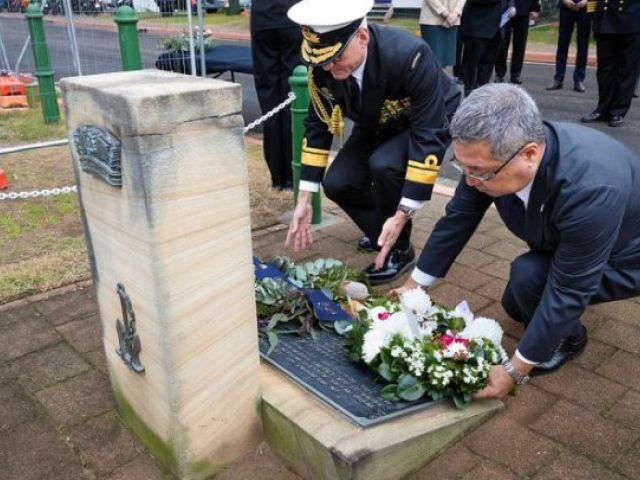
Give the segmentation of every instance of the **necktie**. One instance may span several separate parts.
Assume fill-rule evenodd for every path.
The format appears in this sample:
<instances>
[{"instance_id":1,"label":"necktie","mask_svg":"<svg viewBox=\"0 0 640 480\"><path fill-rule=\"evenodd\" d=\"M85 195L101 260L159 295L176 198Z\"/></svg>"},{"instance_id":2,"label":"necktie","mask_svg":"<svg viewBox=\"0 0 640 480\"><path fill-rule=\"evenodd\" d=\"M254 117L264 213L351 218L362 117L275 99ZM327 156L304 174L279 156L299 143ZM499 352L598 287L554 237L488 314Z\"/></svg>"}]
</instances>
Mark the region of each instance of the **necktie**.
<instances>
[{"instance_id":1,"label":"necktie","mask_svg":"<svg viewBox=\"0 0 640 480\"><path fill-rule=\"evenodd\" d=\"M354 76L350 76L347 81L347 92L349 105L351 110L356 113L360 113L360 89L358 85L357 81Z\"/></svg>"},{"instance_id":2,"label":"necktie","mask_svg":"<svg viewBox=\"0 0 640 480\"><path fill-rule=\"evenodd\" d=\"M512 194L505 197L502 202L503 218L504 221L509 230L521 239L525 239L526 225L526 209L522 200L516 194Z\"/></svg>"}]
</instances>

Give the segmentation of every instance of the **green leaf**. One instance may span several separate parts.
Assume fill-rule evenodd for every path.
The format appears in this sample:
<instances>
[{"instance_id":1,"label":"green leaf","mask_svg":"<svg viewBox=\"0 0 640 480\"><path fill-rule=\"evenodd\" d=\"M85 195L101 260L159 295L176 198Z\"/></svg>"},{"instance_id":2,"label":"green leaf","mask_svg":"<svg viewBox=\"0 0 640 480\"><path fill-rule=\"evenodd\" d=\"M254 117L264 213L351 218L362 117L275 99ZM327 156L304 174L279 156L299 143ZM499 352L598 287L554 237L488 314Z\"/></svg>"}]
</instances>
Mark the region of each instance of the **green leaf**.
<instances>
[{"instance_id":1,"label":"green leaf","mask_svg":"<svg viewBox=\"0 0 640 480\"><path fill-rule=\"evenodd\" d=\"M345 320L339 320L341 321L336 321L333 325L335 330L339 335L343 335L353 329L353 324L351 321Z\"/></svg>"},{"instance_id":2,"label":"green leaf","mask_svg":"<svg viewBox=\"0 0 640 480\"><path fill-rule=\"evenodd\" d=\"M270 346L267 352L267 356L271 354L278 344L279 338L278 340L278 336L275 332L271 331L268 331L267 334Z\"/></svg>"},{"instance_id":3,"label":"green leaf","mask_svg":"<svg viewBox=\"0 0 640 480\"><path fill-rule=\"evenodd\" d=\"M309 331L309 333L313 341L314 339L314 342L317 338L317 334L314 328L311 328Z\"/></svg>"},{"instance_id":4,"label":"green leaf","mask_svg":"<svg viewBox=\"0 0 640 480\"><path fill-rule=\"evenodd\" d=\"M282 313L275 313L271 318L266 328L265 329L267 332L273 329L278 323L283 322L288 322L288 316Z\"/></svg>"},{"instance_id":5,"label":"green leaf","mask_svg":"<svg viewBox=\"0 0 640 480\"><path fill-rule=\"evenodd\" d=\"M470 403L471 399L470 396L462 396L455 394L452 395L452 396L454 403L457 408L462 409L466 408Z\"/></svg>"},{"instance_id":6,"label":"green leaf","mask_svg":"<svg viewBox=\"0 0 640 480\"><path fill-rule=\"evenodd\" d=\"M399 397L397 395L397 389L398 385L396 384L389 384L383 388L379 391L380 396L387 400L395 402L399 401Z\"/></svg>"},{"instance_id":7,"label":"green leaf","mask_svg":"<svg viewBox=\"0 0 640 480\"><path fill-rule=\"evenodd\" d=\"M417 380L414 376L409 374L405 374L400 377L398 384L398 394L401 399L408 401L414 401L422 397L425 393L425 389L422 383Z\"/></svg>"},{"instance_id":8,"label":"green leaf","mask_svg":"<svg viewBox=\"0 0 640 480\"><path fill-rule=\"evenodd\" d=\"M392 381L394 376L391 370L391 368L389 364L383 361L380 365L379 365L377 370L381 377L387 381Z\"/></svg>"}]
</instances>

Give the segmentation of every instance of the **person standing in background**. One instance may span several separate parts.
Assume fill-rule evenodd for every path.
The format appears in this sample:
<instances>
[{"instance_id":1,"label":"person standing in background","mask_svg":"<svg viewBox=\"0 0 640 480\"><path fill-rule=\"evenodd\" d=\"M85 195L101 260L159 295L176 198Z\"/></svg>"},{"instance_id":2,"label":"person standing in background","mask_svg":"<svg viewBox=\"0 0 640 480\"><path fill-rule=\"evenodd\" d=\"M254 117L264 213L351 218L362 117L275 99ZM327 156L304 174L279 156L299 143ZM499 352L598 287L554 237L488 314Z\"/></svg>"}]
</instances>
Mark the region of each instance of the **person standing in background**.
<instances>
[{"instance_id":1,"label":"person standing in background","mask_svg":"<svg viewBox=\"0 0 640 480\"><path fill-rule=\"evenodd\" d=\"M506 75L507 67L507 56L512 36L513 38L513 44L510 69L510 83L517 84L522 84L521 75L526 47L529 27L529 19L534 20L538 18L540 10L540 4L539 0L515 0L515 6L516 12L515 16L510 19L505 26L504 37L499 49L495 65L495 72L496 82L502 83Z\"/></svg>"},{"instance_id":2,"label":"person standing in background","mask_svg":"<svg viewBox=\"0 0 640 480\"><path fill-rule=\"evenodd\" d=\"M511 18L515 13L514 0L468 0L461 21L460 32L463 36L463 46L464 50L462 62L462 68L465 96L478 87L488 83L491 77L502 37L501 18L508 8Z\"/></svg>"},{"instance_id":3,"label":"person standing in background","mask_svg":"<svg viewBox=\"0 0 640 480\"><path fill-rule=\"evenodd\" d=\"M598 103L595 110L581 119L583 123L588 123L600 121L607 121L609 126L618 127L623 124L624 118L631 105L636 81L640 70L640 0L597 0L594 16L594 32L597 42L597 59Z\"/></svg>"},{"instance_id":4,"label":"person standing in background","mask_svg":"<svg viewBox=\"0 0 640 480\"><path fill-rule=\"evenodd\" d=\"M426 43L430 46L439 65L444 69L448 66L454 66L456 63L456 51L457 33L463 8L466 0L423 0L419 19L421 34Z\"/></svg>"},{"instance_id":5,"label":"person standing in background","mask_svg":"<svg viewBox=\"0 0 640 480\"><path fill-rule=\"evenodd\" d=\"M302 38L299 27L286 17L288 9L300 0L253 0L250 12L250 24L254 79L259 103L263 114L271 110L285 100L290 90L288 81L296 65L301 64L300 49ZM291 122L290 109L285 108L265 122L263 128L263 151L271 176L272 186L277 189L289 189L293 187Z\"/></svg>"},{"instance_id":6,"label":"person standing in background","mask_svg":"<svg viewBox=\"0 0 640 480\"><path fill-rule=\"evenodd\" d=\"M558 4L559 10L559 34L556 55L556 69L553 83L547 87L547 90L557 90L562 89L566 68L568 51L574 28L577 25L577 55L573 74L574 90L581 93L586 91L584 84L585 77L592 17L592 13L587 11L587 0L560 0Z\"/></svg>"}]
</instances>

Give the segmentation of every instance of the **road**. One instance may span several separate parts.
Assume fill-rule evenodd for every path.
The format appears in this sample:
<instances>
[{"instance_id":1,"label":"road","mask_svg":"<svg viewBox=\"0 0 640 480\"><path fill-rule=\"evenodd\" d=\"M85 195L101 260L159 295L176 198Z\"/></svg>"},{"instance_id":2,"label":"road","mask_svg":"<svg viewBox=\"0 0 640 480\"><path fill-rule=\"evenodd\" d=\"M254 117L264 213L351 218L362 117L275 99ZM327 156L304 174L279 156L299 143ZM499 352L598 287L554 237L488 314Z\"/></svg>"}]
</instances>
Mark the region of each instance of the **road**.
<instances>
[{"instance_id":1,"label":"road","mask_svg":"<svg viewBox=\"0 0 640 480\"><path fill-rule=\"evenodd\" d=\"M554 69L552 65L538 64L526 64L522 76L525 88L530 92L538 104L545 119L557 121L578 122L581 115L589 112L595 108L597 100L597 87L594 68L588 68L586 83L587 93L578 93L569 88L559 91L547 92L544 87L552 81ZM120 70L120 60L116 32L78 27L76 29L80 51L80 58L83 74L93 74ZM57 78L77 75L69 45L66 27L45 22L46 31L52 64ZM22 17L2 15L0 19L0 34L6 47L10 63L14 66L27 34L26 23ZM623 142L636 152L640 153L640 103L636 100L625 120L624 127L612 128L604 124L595 124L594 128L599 129ZM246 123L258 117L260 112L253 84L253 79L251 75L236 74L236 81L242 85L243 105L243 113ZM163 35L141 32L140 37L140 45L144 68L154 68L155 59L162 50L161 43ZM446 162L441 175L451 179L457 179L460 175ZM33 71L30 49L21 66L21 71ZM570 76L573 70L569 66L567 74L567 86L571 86ZM228 44L233 42L218 41L219 44Z\"/></svg>"}]
</instances>

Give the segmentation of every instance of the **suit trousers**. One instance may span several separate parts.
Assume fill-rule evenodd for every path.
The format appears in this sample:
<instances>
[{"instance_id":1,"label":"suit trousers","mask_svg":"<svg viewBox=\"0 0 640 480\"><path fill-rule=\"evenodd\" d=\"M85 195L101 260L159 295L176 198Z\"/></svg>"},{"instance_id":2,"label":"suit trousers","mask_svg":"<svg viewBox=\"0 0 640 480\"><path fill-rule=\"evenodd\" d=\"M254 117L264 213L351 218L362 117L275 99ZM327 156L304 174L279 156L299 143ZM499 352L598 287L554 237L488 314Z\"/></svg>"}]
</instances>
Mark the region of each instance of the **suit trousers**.
<instances>
[{"instance_id":1,"label":"suit trousers","mask_svg":"<svg viewBox=\"0 0 640 480\"><path fill-rule=\"evenodd\" d=\"M409 130L405 130L382 142L356 128L327 170L323 182L325 195L340 206L356 224L375 244L381 232L384 221L395 214L402 195L408 156ZM404 251L409 247L412 224L408 221L394 246Z\"/></svg>"},{"instance_id":2,"label":"suit trousers","mask_svg":"<svg viewBox=\"0 0 640 480\"><path fill-rule=\"evenodd\" d=\"M298 27L253 31L251 37L254 76L254 80L259 103L263 114L271 110L287 98L290 89L288 81L296 65L301 64L300 57L301 33ZM263 124L263 146L264 156L271 175L272 186L279 188L290 188L293 182L292 164L291 112L289 108L285 108L272 117Z\"/></svg>"},{"instance_id":3,"label":"suit trousers","mask_svg":"<svg viewBox=\"0 0 640 480\"><path fill-rule=\"evenodd\" d=\"M501 34L499 29L494 38L484 38L465 36L463 40L464 46L463 45L464 52L462 62L462 69L465 92L465 95L469 93L476 88L489 82L492 74L501 40Z\"/></svg>"},{"instance_id":4,"label":"suit trousers","mask_svg":"<svg viewBox=\"0 0 640 480\"><path fill-rule=\"evenodd\" d=\"M507 314L514 320L523 323L526 329L534 315L548 281L548 274L553 258L552 254L530 251L514 259L511 265L509 279L502 298L502 305ZM640 293L640 268L630 269L617 268L609 264L605 269L599 289L590 300L590 304L601 303L633 297ZM563 337L575 335L580 333L580 325L566 325Z\"/></svg>"},{"instance_id":5,"label":"suit trousers","mask_svg":"<svg viewBox=\"0 0 640 480\"><path fill-rule=\"evenodd\" d=\"M497 77L504 78L507 70L507 58L509 46L511 42L511 38L513 38L513 44L510 69L510 76L511 80L520 79L523 66L529 27L529 15L517 15L508 22L505 27L505 34L499 48L495 64L495 73Z\"/></svg>"},{"instance_id":6,"label":"suit trousers","mask_svg":"<svg viewBox=\"0 0 640 480\"><path fill-rule=\"evenodd\" d=\"M640 32L628 34L608 34L598 33L597 38L597 73L599 100L596 111L608 116L619 115L624 117L630 107L637 78L640 71Z\"/></svg>"},{"instance_id":7,"label":"suit trousers","mask_svg":"<svg viewBox=\"0 0 640 480\"><path fill-rule=\"evenodd\" d=\"M588 13L583 9L577 12L571 10L561 5L559 8L559 34L556 55L556 69L554 77L556 81L563 82L565 76L568 52L575 26L576 28L577 52L575 65L573 75L574 82L583 82L586 75L586 67L588 55L589 38L590 34L592 18L592 14Z\"/></svg>"}]
</instances>

